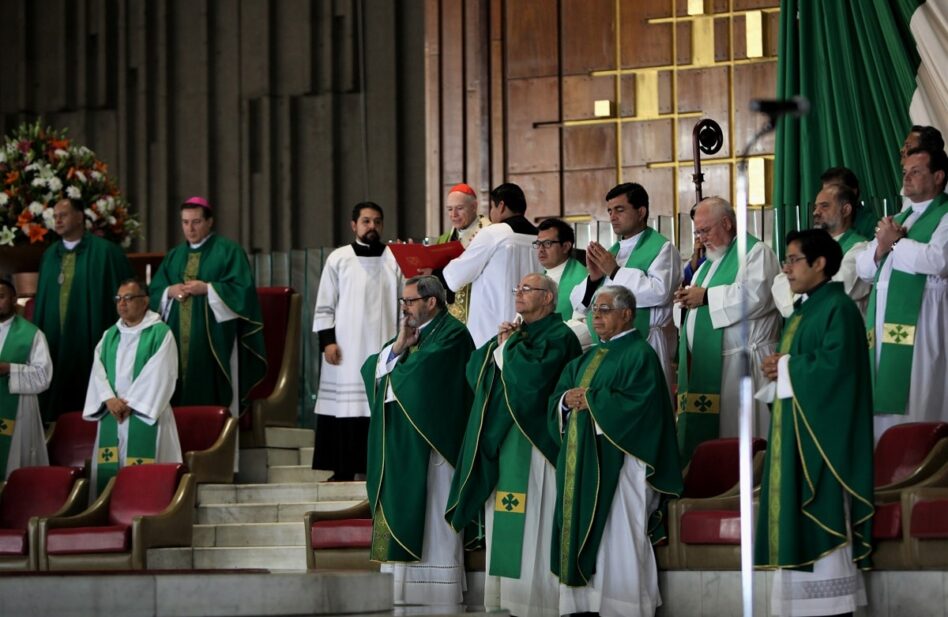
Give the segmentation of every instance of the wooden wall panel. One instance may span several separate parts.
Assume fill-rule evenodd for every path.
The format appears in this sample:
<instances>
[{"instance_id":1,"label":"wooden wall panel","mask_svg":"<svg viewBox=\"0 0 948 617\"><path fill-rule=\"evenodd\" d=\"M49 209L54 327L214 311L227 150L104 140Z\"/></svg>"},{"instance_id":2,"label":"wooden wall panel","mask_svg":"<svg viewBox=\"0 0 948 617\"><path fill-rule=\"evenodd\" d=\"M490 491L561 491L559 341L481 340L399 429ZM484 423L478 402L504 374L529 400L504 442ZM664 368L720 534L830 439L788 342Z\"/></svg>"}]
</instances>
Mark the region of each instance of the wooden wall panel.
<instances>
[{"instance_id":1,"label":"wooden wall panel","mask_svg":"<svg viewBox=\"0 0 948 617\"><path fill-rule=\"evenodd\" d=\"M611 69L615 62L615 45L612 24L615 11L615 0L562 0L563 39L562 44L563 65L562 70L563 75L584 75L593 70Z\"/></svg>"},{"instance_id":2,"label":"wooden wall panel","mask_svg":"<svg viewBox=\"0 0 948 617\"><path fill-rule=\"evenodd\" d=\"M556 122L559 118L557 95L560 81L555 76L542 78L509 80L507 84L507 113L506 122L508 142L508 160L507 171L511 174L558 170L560 166L559 141L559 131L554 127L542 127L534 128L534 122Z\"/></svg>"},{"instance_id":3,"label":"wooden wall panel","mask_svg":"<svg viewBox=\"0 0 948 617\"><path fill-rule=\"evenodd\" d=\"M671 24L647 24L648 19L668 17L671 13L668 1L660 1L622 0L621 4L620 35L622 68L637 68L672 64Z\"/></svg>"},{"instance_id":4,"label":"wooden wall panel","mask_svg":"<svg viewBox=\"0 0 948 617\"><path fill-rule=\"evenodd\" d=\"M611 125L597 125L595 126L579 126L569 127L563 130L564 152L564 170L600 169L614 164L616 143L615 128Z\"/></svg>"},{"instance_id":5,"label":"wooden wall panel","mask_svg":"<svg viewBox=\"0 0 948 617\"><path fill-rule=\"evenodd\" d=\"M553 76L558 74L559 67L558 52L558 0L547 0L513 1L507 0L506 7L504 40L507 68L506 78ZM452 0L445 0L443 4L450 4Z\"/></svg>"}]
</instances>

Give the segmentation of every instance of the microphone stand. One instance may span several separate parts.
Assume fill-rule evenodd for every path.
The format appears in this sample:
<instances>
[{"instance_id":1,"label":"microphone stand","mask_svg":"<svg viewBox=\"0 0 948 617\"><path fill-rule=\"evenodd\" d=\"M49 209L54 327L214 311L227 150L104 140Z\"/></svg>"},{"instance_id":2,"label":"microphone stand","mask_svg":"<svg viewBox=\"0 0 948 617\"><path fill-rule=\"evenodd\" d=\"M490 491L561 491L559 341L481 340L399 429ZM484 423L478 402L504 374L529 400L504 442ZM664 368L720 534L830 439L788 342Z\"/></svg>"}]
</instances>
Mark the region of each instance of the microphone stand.
<instances>
[{"instance_id":1,"label":"microphone stand","mask_svg":"<svg viewBox=\"0 0 948 617\"><path fill-rule=\"evenodd\" d=\"M747 156L761 138L776 129L777 114L770 114L768 120L747 144L738 159L735 212L737 221L737 245L741 290L741 370L739 394L740 407L739 424L739 465L741 548L741 576L743 617L753 617L753 577L754 543L752 446L753 428L753 410L754 406L749 339L747 276L746 267L747 261L748 201Z\"/></svg>"}]
</instances>

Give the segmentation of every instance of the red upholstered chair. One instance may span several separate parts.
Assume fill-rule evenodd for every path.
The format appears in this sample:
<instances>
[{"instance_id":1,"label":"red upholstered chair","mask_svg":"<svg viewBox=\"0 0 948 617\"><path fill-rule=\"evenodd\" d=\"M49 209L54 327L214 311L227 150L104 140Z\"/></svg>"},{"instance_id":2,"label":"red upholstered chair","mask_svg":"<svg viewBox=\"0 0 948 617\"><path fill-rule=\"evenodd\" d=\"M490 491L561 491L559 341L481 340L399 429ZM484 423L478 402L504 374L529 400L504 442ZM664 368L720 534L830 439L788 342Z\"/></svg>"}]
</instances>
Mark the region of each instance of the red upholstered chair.
<instances>
[{"instance_id":1,"label":"red upholstered chair","mask_svg":"<svg viewBox=\"0 0 948 617\"><path fill-rule=\"evenodd\" d=\"M912 553L912 539L908 523L912 515L912 508L917 498L913 490L927 487L948 486L948 423L907 423L890 428L880 438L874 454L875 494L876 509L873 525L874 552L873 564L876 569L916 569Z\"/></svg>"},{"instance_id":2,"label":"red upholstered chair","mask_svg":"<svg viewBox=\"0 0 948 617\"><path fill-rule=\"evenodd\" d=\"M265 378L248 394L252 406L240 417L241 447L264 447L266 443L265 427L270 426L294 427L297 423L299 380L301 310L301 296L290 287L262 287L257 289L263 317L265 344L268 362L268 368Z\"/></svg>"},{"instance_id":3,"label":"red upholstered chair","mask_svg":"<svg viewBox=\"0 0 948 617\"><path fill-rule=\"evenodd\" d=\"M78 469L71 467L46 467L22 467L13 471L0 494L0 570L38 570L38 529L40 517L51 517L64 516L81 511L87 501L87 480L81 478Z\"/></svg>"},{"instance_id":4,"label":"red upholstered chair","mask_svg":"<svg viewBox=\"0 0 948 617\"><path fill-rule=\"evenodd\" d=\"M237 422L231 415L228 408L220 406L183 406L173 408L174 415L185 464L197 484L206 483L233 483L233 469L237 435Z\"/></svg>"},{"instance_id":5,"label":"red upholstered chair","mask_svg":"<svg viewBox=\"0 0 948 617\"><path fill-rule=\"evenodd\" d=\"M307 513L304 517L305 541L310 550L307 551L307 569L312 570L378 570L379 565L369 559L372 535L372 520L368 500L349 508L336 511L316 511Z\"/></svg>"},{"instance_id":6,"label":"red upholstered chair","mask_svg":"<svg viewBox=\"0 0 948 617\"><path fill-rule=\"evenodd\" d=\"M147 464L121 468L90 509L75 516L41 519L39 529L39 557L41 570L68 570L145 569L147 549L155 547L191 546L195 496L195 482L182 464Z\"/></svg>"},{"instance_id":7,"label":"red upholstered chair","mask_svg":"<svg viewBox=\"0 0 948 617\"><path fill-rule=\"evenodd\" d=\"M47 448L50 465L76 467L86 476L87 464L91 459L97 433L98 423L84 420L80 411L63 413L57 420L47 441Z\"/></svg>"},{"instance_id":8,"label":"red upholstered chair","mask_svg":"<svg viewBox=\"0 0 948 617\"><path fill-rule=\"evenodd\" d=\"M669 502L667 527L669 538L667 550L660 546L656 551L661 566L670 569L727 570L740 569L739 462L739 440L735 438L723 438L704 442L698 445L684 474L683 498ZM756 438L752 441L754 487L759 484L766 450L766 439Z\"/></svg>"}]
</instances>

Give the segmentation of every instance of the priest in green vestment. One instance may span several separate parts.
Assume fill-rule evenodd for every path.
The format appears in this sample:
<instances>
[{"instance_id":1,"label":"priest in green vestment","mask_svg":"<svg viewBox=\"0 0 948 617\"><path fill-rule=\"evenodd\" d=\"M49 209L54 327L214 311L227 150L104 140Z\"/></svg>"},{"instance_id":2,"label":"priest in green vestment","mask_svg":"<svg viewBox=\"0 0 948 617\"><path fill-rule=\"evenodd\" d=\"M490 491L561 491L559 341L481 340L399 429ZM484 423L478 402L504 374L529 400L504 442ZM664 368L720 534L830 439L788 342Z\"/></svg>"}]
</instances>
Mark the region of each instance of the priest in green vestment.
<instances>
[{"instance_id":1,"label":"priest in green vestment","mask_svg":"<svg viewBox=\"0 0 948 617\"><path fill-rule=\"evenodd\" d=\"M538 226L538 238L532 243L536 249L538 260L544 269L544 273L556 283L557 287L556 311L575 334L583 350L587 349L594 343L587 324L585 307L574 307L571 296L574 289L584 284L588 274L587 268L576 258L574 249L575 243L575 233L572 225L561 219L551 218L542 220Z\"/></svg>"},{"instance_id":2,"label":"priest in green vestment","mask_svg":"<svg viewBox=\"0 0 948 617\"><path fill-rule=\"evenodd\" d=\"M656 353L635 326L635 296L623 286L601 286L591 303L594 327L602 342L566 366L549 401L550 432L560 445L557 467L558 496L553 528L551 570L560 577L560 614L597 612L604 617L651 617L661 603L653 544L665 537L662 516L664 499L681 494L682 481L673 414L662 367Z\"/></svg>"},{"instance_id":3,"label":"priest in green vestment","mask_svg":"<svg viewBox=\"0 0 948 617\"><path fill-rule=\"evenodd\" d=\"M557 287L553 279L535 272L524 277L516 290L515 306L522 321L501 323L499 334L473 353L467 367L467 378L474 391L474 400L452 485L445 518L459 532L486 510L487 544L487 574L484 607L505 609L520 617L559 617L558 580L550 573L550 539L556 496L555 466L559 448L547 429L547 401L566 363L582 354L579 342L556 309Z\"/></svg>"},{"instance_id":4,"label":"priest in green vestment","mask_svg":"<svg viewBox=\"0 0 948 617\"><path fill-rule=\"evenodd\" d=\"M174 333L180 356L179 381L174 400L175 405L220 405L229 407L233 416L237 416L245 405L248 393L264 377L267 367L264 348L262 316L253 276L246 254L238 244L213 232L214 218L211 206L203 197L191 197L180 207L182 227L186 241L173 249L165 256L151 283L151 308L162 316Z\"/></svg>"},{"instance_id":5,"label":"priest in green vestment","mask_svg":"<svg viewBox=\"0 0 948 617\"><path fill-rule=\"evenodd\" d=\"M419 276L406 280L400 302L404 318L397 337L363 363L362 372L371 411L366 485L373 518L372 559L383 563L383 570L394 574L394 602L412 604L460 605L464 589L463 538L446 523L444 514L452 477L458 457L471 404L471 391L465 379L465 368L475 346L466 327L447 312L444 288L436 276Z\"/></svg>"},{"instance_id":6,"label":"priest in green vestment","mask_svg":"<svg viewBox=\"0 0 948 617\"><path fill-rule=\"evenodd\" d=\"M44 418L48 422L55 421L61 413L82 409L96 345L103 332L116 320L117 315L112 298L120 282L132 276L133 269L120 246L86 231L85 216L81 202L65 197L54 205L54 229L60 238L46 249L41 261L34 316L34 322L46 336L54 367L52 382L49 389L40 399Z\"/></svg>"},{"instance_id":7,"label":"priest in green vestment","mask_svg":"<svg viewBox=\"0 0 948 617\"><path fill-rule=\"evenodd\" d=\"M94 498L124 466L151 463L182 462L182 454L173 412L170 403L175 386L178 364L176 344L171 331L155 312L148 310L148 295L146 285L135 277L122 283L114 299L119 315L117 322L107 330L97 345L82 417L99 423L92 462L90 495Z\"/></svg>"},{"instance_id":8,"label":"priest in green vestment","mask_svg":"<svg viewBox=\"0 0 948 617\"><path fill-rule=\"evenodd\" d=\"M768 447L763 471L755 548L755 564L765 568L776 568L771 605L779 615L827 615L850 614L867 601L859 568L869 568L873 507L873 424L872 393L863 321L859 310L840 283L830 281L842 263L843 253L839 243L823 229L812 229L788 234L784 269L793 292L802 295L785 326L777 352L765 358L761 371L769 381L757 397L773 403Z\"/></svg>"}]
</instances>

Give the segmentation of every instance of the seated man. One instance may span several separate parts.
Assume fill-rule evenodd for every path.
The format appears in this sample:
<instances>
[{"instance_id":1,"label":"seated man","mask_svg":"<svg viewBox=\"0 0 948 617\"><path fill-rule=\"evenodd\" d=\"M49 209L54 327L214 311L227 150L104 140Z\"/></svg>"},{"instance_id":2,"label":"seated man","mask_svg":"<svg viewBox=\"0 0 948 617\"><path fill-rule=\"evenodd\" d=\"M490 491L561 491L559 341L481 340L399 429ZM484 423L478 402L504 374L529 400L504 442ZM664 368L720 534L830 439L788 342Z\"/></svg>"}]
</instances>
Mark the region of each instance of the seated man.
<instances>
[{"instance_id":1,"label":"seated man","mask_svg":"<svg viewBox=\"0 0 948 617\"><path fill-rule=\"evenodd\" d=\"M560 614L597 612L604 617L651 617L661 602L652 542L662 539L660 504L664 497L681 495L682 485L674 419L660 358L634 326L635 298L626 287L611 285L598 288L590 306L594 329L602 342L566 366L550 399L551 431L560 445L557 467L558 494L552 541L551 569L560 579Z\"/></svg>"},{"instance_id":2,"label":"seated man","mask_svg":"<svg viewBox=\"0 0 948 617\"><path fill-rule=\"evenodd\" d=\"M0 278L0 480L6 479L16 468L48 465L48 458L37 395L49 387L53 372L53 367L45 336L36 326L16 314L17 293L12 283L4 278Z\"/></svg>"},{"instance_id":3,"label":"seated man","mask_svg":"<svg viewBox=\"0 0 948 617\"><path fill-rule=\"evenodd\" d=\"M84 419L99 422L91 474L91 495L97 495L121 467L134 464L182 462L182 455L176 427L170 403L178 373L178 354L173 334L157 313L148 309L148 294L146 286L135 277L120 284L115 299L119 320L104 333L96 348L83 414Z\"/></svg>"},{"instance_id":4,"label":"seated man","mask_svg":"<svg viewBox=\"0 0 948 617\"><path fill-rule=\"evenodd\" d=\"M445 507L470 408L471 392L465 380L465 368L474 346L465 326L447 312L444 288L435 276L419 276L406 280L401 299L403 322L396 339L365 361L362 371L371 410L367 467L367 488L374 520L370 559L384 563L382 570L393 573L395 603L460 606L465 586L462 539L444 520Z\"/></svg>"},{"instance_id":5,"label":"seated man","mask_svg":"<svg viewBox=\"0 0 948 617\"><path fill-rule=\"evenodd\" d=\"M841 282L833 282L844 256L840 244L825 230L792 231L787 237L787 252L783 269L793 292L802 296L785 326L778 352L765 358L762 370L769 383L757 396L774 402L760 496L755 562L759 566L778 569L773 582L772 609L774 615L823 615L852 614L858 605L867 603L859 568L869 567L873 510L873 417L871 383L862 316Z\"/></svg>"},{"instance_id":6,"label":"seated man","mask_svg":"<svg viewBox=\"0 0 948 617\"><path fill-rule=\"evenodd\" d=\"M556 310L557 286L549 277L536 273L525 276L516 290L515 303L522 322L501 324L499 335L473 353L467 367L467 379L474 389L475 397L452 486L446 518L459 533L486 508L488 578L485 584L485 607L506 609L519 617L558 617L558 579L549 571L552 522L556 499L555 465L559 447L547 430L546 403L565 364L581 354L580 343Z\"/></svg>"}]
</instances>

